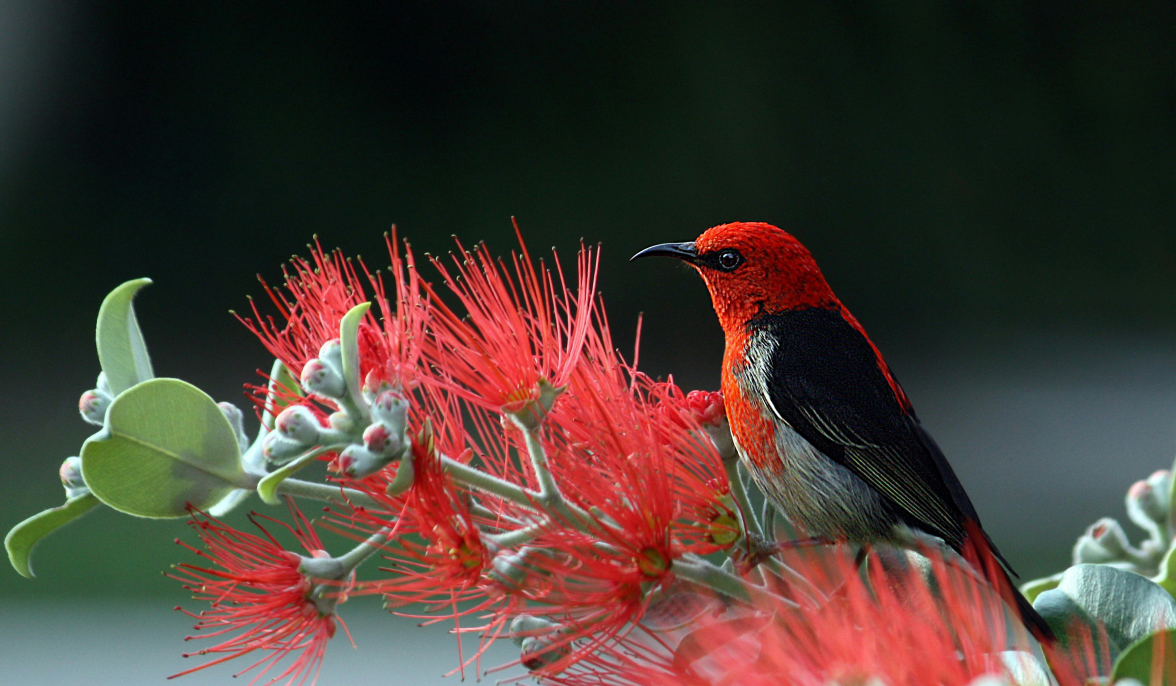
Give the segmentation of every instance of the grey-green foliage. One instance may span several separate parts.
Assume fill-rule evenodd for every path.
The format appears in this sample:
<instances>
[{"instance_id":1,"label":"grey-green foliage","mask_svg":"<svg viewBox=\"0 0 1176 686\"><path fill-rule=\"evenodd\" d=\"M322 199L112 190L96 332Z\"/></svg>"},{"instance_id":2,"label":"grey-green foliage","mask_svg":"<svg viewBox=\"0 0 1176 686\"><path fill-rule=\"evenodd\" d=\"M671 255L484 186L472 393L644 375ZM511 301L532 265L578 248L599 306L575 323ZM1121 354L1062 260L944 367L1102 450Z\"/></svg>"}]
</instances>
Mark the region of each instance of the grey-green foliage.
<instances>
[{"instance_id":1,"label":"grey-green foliage","mask_svg":"<svg viewBox=\"0 0 1176 686\"><path fill-rule=\"evenodd\" d=\"M1023 584L1022 590L1063 641L1078 640L1081 644L1086 633L1096 646L1095 655L1100 655L1104 646L1115 665L1116 677L1132 677L1148 682L1135 667L1152 639L1176 627L1176 546L1172 546L1172 535L1176 530L1173 508L1173 477L1170 471L1160 470L1131 486L1126 495L1127 517L1147 535L1137 544L1132 543L1129 533L1113 518L1100 518L1080 536L1073 549L1073 566L1059 573ZM1112 664L1101 664L1097 671L1105 676L1111 673ZM1118 665L1125 661L1130 664L1120 676Z\"/></svg>"}]
</instances>

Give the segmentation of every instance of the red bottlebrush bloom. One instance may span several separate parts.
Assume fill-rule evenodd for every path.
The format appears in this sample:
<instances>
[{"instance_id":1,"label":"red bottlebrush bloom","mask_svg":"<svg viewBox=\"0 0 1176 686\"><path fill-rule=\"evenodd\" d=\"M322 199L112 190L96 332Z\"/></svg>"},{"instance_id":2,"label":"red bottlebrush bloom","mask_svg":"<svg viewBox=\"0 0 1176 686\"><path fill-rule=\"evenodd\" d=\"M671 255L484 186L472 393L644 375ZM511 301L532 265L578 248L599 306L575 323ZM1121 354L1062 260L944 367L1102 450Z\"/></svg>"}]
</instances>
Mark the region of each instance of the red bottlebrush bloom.
<instances>
[{"instance_id":1,"label":"red bottlebrush bloom","mask_svg":"<svg viewBox=\"0 0 1176 686\"><path fill-rule=\"evenodd\" d=\"M368 300L367 288L383 322L377 320L375 309L365 316L359 328L360 368L365 382L374 388L383 383L406 388L414 384L420 367L420 349L429 317L429 306L415 264L413 255L406 243L403 254L394 234L387 242L392 262L390 270L393 285L392 302L381 274L373 274L360 262L365 279L361 279L355 265L339 252L325 253L317 242L311 249L311 259L294 258L284 272L284 291L262 283L285 323L280 324L271 317L261 315L255 302L252 306L254 318L239 318L259 338L270 353L283 362L297 379L305 365L316 357L323 344L339 337L339 322L350 309Z\"/></svg>"},{"instance_id":2,"label":"red bottlebrush bloom","mask_svg":"<svg viewBox=\"0 0 1176 686\"><path fill-rule=\"evenodd\" d=\"M484 573L489 568L492 551L481 535L481 527L499 524L473 515L467 500L445 473L438 451L439 443L429 421L412 444L413 483L401 510L397 534L386 546L383 557L392 564L380 569L393 574L392 578L363 584L358 592L382 594L390 607L421 603L433 608L427 617L406 615L428 620L426 624L452 619L459 637L459 672L480 657L501 631L510 614L501 608L514 604ZM483 634L480 648L468 659L462 654L460 636L469 630ZM492 619L489 625L462 629L460 617L491 611ZM443 426L439 432L442 437L448 433Z\"/></svg>"},{"instance_id":3,"label":"red bottlebrush bloom","mask_svg":"<svg viewBox=\"0 0 1176 686\"><path fill-rule=\"evenodd\" d=\"M535 543L553 552L529 561L540 572L524 592L541 612L562 626L545 639L545 655L522 658L541 675L556 674L604 646L623 640L641 621L653 594L673 582L673 561L686 552L711 552L720 547L710 540L721 494L726 491L725 473L716 452L690 416L682 393L670 384L657 384L627 368L610 346L606 327L598 323L585 348L585 359L570 377L565 400L551 412L545 427L550 436L550 465L567 498L591 511L593 518L589 533L565 525L550 531ZM738 535L723 540L728 546Z\"/></svg>"},{"instance_id":4,"label":"red bottlebrush bloom","mask_svg":"<svg viewBox=\"0 0 1176 686\"><path fill-rule=\"evenodd\" d=\"M872 562L867 586L847 557L837 556L803 570L805 574L816 578L828 576L841 589L829 599L818 602L801 600L799 607L783 603L699 616L690 627L676 632L636 634L588 658L551 681L568 686L616 684L715 686L733 684L744 686L825 686L832 683L905 685L966 686L985 674L1011 679L1000 653L1007 650L1030 651L1023 629L1005 622L1005 604L997 592L969 572L927 550L935 585L930 587L919 570L885 571ZM1082 683L1063 679L1062 684Z\"/></svg>"},{"instance_id":5,"label":"red bottlebrush bloom","mask_svg":"<svg viewBox=\"0 0 1176 686\"><path fill-rule=\"evenodd\" d=\"M407 525L424 540L415 541L405 535L398 536L385 555L396 561L397 566L386 570L398 573L399 577L379 584L378 590L398 604L438 602L438 595L444 596L440 602L448 605L467 598L469 594L482 595L476 587L490 556L481 538L477 524L466 502L444 472L431 427L427 427L412 443L414 479L404 511Z\"/></svg>"},{"instance_id":6,"label":"red bottlebrush bloom","mask_svg":"<svg viewBox=\"0 0 1176 686\"><path fill-rule=\"evenodd\" d=\"M252 517L262 535L237 531L202 513L193 512L191 521L207 551L176 541L206 560L210 566L178 564L172 577L184 583L197 599L209 601L212 609L196 613L183 611L198 620L195 629L208 632L185 639L208 639L230 635L219 643L184 656L218 653L223 656L168 678L174 678L258 651L266 654L238 674L260 669L249 683L253 685L288 656L295 656L294 662L265 683L270 684L286 678L286 685L316 680L327 642L335 634L337 618L332 609L338 598L322 602L314 596L315 582L299 571L302 556L284 549L265 528ZM293 526L265 517L270 522L291 532L310 557L324 557L321 541L305 517L291 503L290 510L295 522Z\"/></svg>"},{"instance_id":7,"label":"red bottlebrush bloom","mask_svg":"<svg viewBox=\"0 0 1176 686\"><path fill-rule=\"evenodd\" d=\"M519 411L530 402L539 400L541 379L556 387L562 386L578 360L592 317L598 256L588 249L580 250L576 290L570 290L556 256L557 281L541 262L536 266L519 235L521 254L512 254L513 270L492 257L485 245L471 251L459 245L459 253L454 256L454 272L437 259L433 263L441 273L446 286L455 294L468 315L463 318L434 298L437 314L434 326L436 364L453 377L452 390L470 401L494 410Z\"/></svg>"}]
</instances>

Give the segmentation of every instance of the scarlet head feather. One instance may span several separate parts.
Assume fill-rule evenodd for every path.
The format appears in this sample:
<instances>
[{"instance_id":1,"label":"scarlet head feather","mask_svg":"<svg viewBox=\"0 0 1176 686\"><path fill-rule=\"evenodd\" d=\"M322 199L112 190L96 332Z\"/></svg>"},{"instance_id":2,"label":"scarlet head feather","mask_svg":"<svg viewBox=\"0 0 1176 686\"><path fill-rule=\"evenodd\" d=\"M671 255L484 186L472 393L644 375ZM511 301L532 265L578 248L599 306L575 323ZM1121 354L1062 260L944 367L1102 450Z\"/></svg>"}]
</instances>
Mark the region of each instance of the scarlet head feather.
<instances>
[{"instance_id":1,"label":"scarlet head feather","mask_svg":"<svg viewBox=\"0 0 1176 686\"><path fill-rule=\"evenodd\" d=\"M805 307L840 307L811 254L795 237L777 227L764 223L737 222L712 227L694 241L697 257L692 263L703 277L710 292L715 309L725 330L731 331L741 328L759 314L778 312ZM734 251L739 257L733 260L729 252ZM731 263L738 263L734 268L726 269Z\"/></svg>"}]
</instances>

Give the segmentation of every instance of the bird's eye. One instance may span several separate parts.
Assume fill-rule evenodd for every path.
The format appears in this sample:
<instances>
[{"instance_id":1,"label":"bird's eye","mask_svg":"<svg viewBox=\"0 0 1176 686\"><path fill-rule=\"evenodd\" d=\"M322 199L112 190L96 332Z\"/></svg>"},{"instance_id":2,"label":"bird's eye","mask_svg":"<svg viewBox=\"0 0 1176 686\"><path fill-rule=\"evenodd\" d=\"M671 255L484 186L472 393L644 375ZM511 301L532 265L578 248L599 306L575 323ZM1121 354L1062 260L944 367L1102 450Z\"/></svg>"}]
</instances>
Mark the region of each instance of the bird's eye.
<instances>
[{"instance_id":1,"label":"bird's eye","mask_svg":"<svg viewBox=\"0 0 1176 686\"><path fill-rule=\"evenodd\" d=\"M733 249L725 249L718 253L716 260L717 266L724 271L732 271L742 264L743 258L739 252Z\"/></svg>"}]
</instances>

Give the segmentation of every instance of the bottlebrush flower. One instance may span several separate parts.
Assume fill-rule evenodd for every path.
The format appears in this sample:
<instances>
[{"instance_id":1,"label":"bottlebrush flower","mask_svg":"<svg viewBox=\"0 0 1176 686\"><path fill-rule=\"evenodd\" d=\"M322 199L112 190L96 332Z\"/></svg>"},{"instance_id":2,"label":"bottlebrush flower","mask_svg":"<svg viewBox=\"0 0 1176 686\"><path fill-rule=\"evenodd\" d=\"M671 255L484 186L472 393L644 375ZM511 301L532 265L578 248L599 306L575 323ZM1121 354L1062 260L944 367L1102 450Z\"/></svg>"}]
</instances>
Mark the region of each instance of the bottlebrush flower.
<instances>
[{"instance_id":1,"label":"bottlebrush flower","mask_svg":"<svg viewBox=\"0 0 1176 686\"><path fill-rule=\"evenodd\" d=\"M452 270L441 261L433 259L447 286L456 296L467 314L464 318L434 298L437 314L434 327L435 363L453 377L452 390L468 400L494 410L518 413L540 401L548 407L555 397L542 398L541 382L545 382L549 396L563 385L580 358L580 352L592 319L598 256L589 249L580 250L576 288L573 293L555 256L557 281L542 263L535 265L519 233L521 254L512 254L513 269L494 259L484 245L470 252L459 243ZM538 408L540 416L547 409Z\"/></svg>"},{"instance_id":2,"label":"bottlebrush flower","mask_svg":"<svg viewBox=\"0 0 1176 686\"><path fill-rule=\"evenodd\" d=\"M870 566L868 586L846 556L832 556L812 563L802 572L816 580L825 579L840 589L827 600L799 599L799 607L781 602L771 606L761 604L752 609L732 608L719 614L703 614L687 629L674 632L636 632L550 680L554 683L572 686L592 684L617 684L717 686L724 683L751 686L855 684L966 686L986 674L1015 683L1000 655L1007 650L1025 651L1018 655L1030 661L1024 630L1005 622L1005 605L998 593L954 562L946 561L935 552L927 551L934 587L930 586L918 568L884 570L874 560ZM1082 682L1063 680L1063 685Z\"/></svg>"},{"instance_id":3,"label":"bottlebrush flower","mask_svg":"<svg viewBox=\"0 0 1176 686\"><path fill-rule=\"evenodd\" d=\"M606 328L598 325L585 346L585 358L568 379L567 399L551 412L545 426L551 451L549 461L566 497L592 513L588 532L563 522L534 542L551 553L533 556L528 562L541 572L523 590L535 612L546 615L561 628L543 639L543 649L523 658L540 675L556 674L604 646L621 640L640 623L652 596L673 584L673 562L686 552L712 552L720 547L709 538L726 482L721 461L690 416L685 395L670 384L657 384L629 369L612 349Z\"/></svg>"},{"instance_id":4,"label":"bottlebrush flower","mask_svg":"<svg viewBox=\"0 0 1176 686\"><path fill-rule=\"evenodd\" d=\"M393 577L361 585L357 592L383 595L389 608L421 602L431 608L426 625L452 618L459 640L459 671L481 656L497 636L510 613L503 608L514 604L492 580L484 575L491 562L492 548L482 537L482 527L499 523L472 515L467 497L455 487L443 468L431 422L426 422L425 427L412 443L413 484L407 495L388 501L387 510L402 502L396 536L385 548L384 557L390 564L380 569ZM459 635L472 628L463 629L459 624L463 616L488 612L494 617L490 624L476 628L483 636L482 644L471 658L464 658ZM451 427L438 432L455 438Z\"/></svg>"},{"instance_id":5,"label":"bottlebrush flower","mask_svg":"<svg viewBox=\"0 0 1176 686\"><path fill-rule=\"evenodd\" d=\"M388 293L382 275L369 272L364 264L359 264L365 278L361 278L354 264L339 252L325 253L316 240L309 259L296 257L283 269L285 289L271 288L263 279L262 284L285 323L279 323L272 317L261 315L256 303L252 303L253 317L239 319L258 337L269 352L282 361L296 378L301 377L304 366L316 358L324 343L338 338L340 321L349 310L369 299L368 290L380 316L370 311L359 325L360 372L366 387L377 393L382 383L405 389L414 384L420 368L420 348L429 316L429 305L416 269L413 255L406 243L403 255L394 233L387 241L391 259L392 294Z\"/></svg>"},{"instance_id":6,"label":"bottlebrush flower","mask_svg":"<svg viewBox=\"0 0 1176 686\"><path fill-rule=\"evenodd\" d=\"M223 656L178 674L174 678L261 650L266 655L237 674L259 670L249 683L254 684L290 655L295 660L266 684L286 679L286 684L303 684L317 677L327 643L336 631L335 605L341 601L335 583L327 593L299 570L303 556L284 549L254 515L250 517L262 535L237 531L211 517L194 511L190 523L197 530L206 551L175 541L207 561L209 566L179 563L171 577L181 581L196 599L209 601L212 609L195 613L176 608L198 620L195 629L206 633L190 636L186 640L231 636L214 645L183 656L217 653ZM291 532L310 557L326 557L320 539L308 521L291 502L290 511L295 522L293 526L263 516L268 521Z\"/></svg>"}]
</instances>

